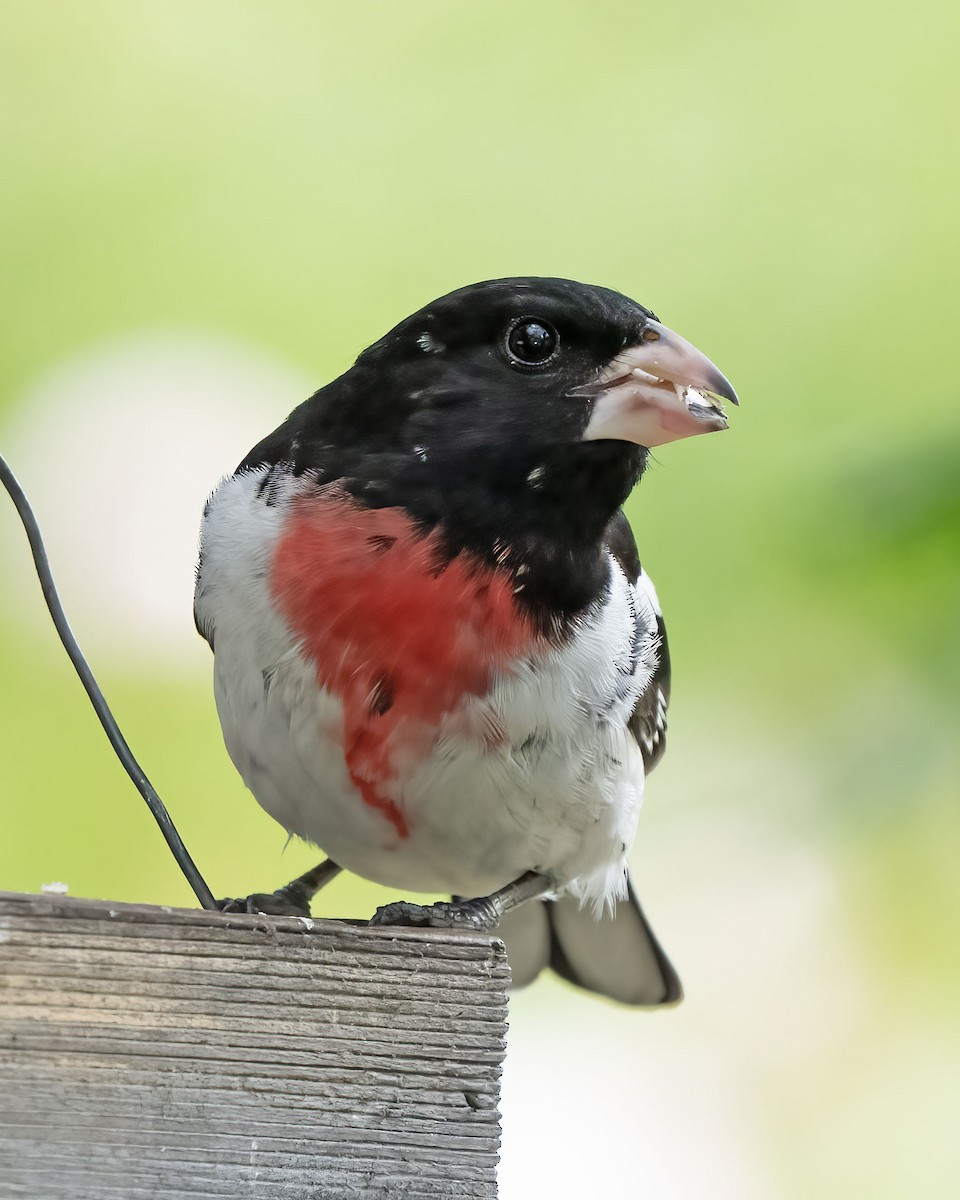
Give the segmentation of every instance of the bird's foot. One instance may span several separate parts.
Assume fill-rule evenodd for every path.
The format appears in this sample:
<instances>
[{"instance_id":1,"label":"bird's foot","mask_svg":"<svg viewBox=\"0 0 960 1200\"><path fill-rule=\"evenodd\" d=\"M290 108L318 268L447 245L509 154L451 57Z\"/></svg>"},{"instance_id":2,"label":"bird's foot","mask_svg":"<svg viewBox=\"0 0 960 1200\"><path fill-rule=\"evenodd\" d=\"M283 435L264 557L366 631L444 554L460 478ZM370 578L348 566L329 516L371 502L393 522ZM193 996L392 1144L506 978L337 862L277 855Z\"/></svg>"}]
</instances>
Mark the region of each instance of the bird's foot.
<instances>
[{"instance_id":1,"label":"bird's foot","mask_svg":"<svg viewBox=\"0 0 960 1200\"><path fill-rule=\"evenodd\" d=\"M405 926L463 929L487 931L496 927L502 914L494 896L450 902L439 902L429 905L421 905L407 901L398 901L379 907L367 924L373 926Z\"/></svg>"},{"instance_id":2,"label":"bird's foot","mask_svg":"<svg viewBox=\"0 0 960 1200\"><path fill-rule=\"evenodd\" d=\"M289 892L283 888L269 894L255 893L239 899L228 898L217 901L219 910L226 913L239 913L281 916L311 917L309 899Z\"/></svg>"},{"instance_id":3,"label":"bird's foot","mask_svg":"<svg viewBox=\"0 0 960 1200\"><path fill-rule=\"evenodd\" d=\"M309 918L311 914L310 903L316 893L340 873L341 868L331 859L327 859L271 894L255 893L240 899L224 899L217 902L220 911L230 913L242 913Z\"/></svg>"}]
</instances>

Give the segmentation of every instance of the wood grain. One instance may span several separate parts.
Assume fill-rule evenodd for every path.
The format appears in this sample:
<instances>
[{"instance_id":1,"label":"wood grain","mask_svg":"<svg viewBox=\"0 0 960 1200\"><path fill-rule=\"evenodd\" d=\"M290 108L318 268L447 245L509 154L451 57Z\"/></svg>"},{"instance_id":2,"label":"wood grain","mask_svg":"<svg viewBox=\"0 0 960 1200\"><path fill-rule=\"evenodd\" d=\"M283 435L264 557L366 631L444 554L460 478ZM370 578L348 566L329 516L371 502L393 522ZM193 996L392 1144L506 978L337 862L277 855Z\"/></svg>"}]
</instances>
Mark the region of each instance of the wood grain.
<instances>
[{"instance_id":1,"label":"wood grain","mask_svg":"<svg viewBox=\"0 0 960 1200\"><path fill-rule=\"evenodd\" d=\"M219 914L0 892L0 1197L46 1200L230 1198L304 1200L397 1196L412 1200L496 1197L499 1081L505 1042L508 969L502 943L488 936L457 931L369 928L351 923Z\"/></svg>"}]
</instances>

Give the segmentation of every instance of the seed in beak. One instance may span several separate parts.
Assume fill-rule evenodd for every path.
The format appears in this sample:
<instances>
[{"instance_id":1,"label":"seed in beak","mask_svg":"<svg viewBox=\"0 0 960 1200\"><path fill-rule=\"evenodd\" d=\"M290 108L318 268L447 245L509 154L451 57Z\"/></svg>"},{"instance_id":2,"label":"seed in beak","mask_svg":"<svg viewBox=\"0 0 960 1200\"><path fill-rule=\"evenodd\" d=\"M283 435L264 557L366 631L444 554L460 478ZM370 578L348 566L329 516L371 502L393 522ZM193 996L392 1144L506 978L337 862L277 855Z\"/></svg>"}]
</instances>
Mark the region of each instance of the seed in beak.
<instances>
[{"instance_id":1,"label":"seed in beak","mask_svg":"<svg viewBox=\"0 0 960 1200\"><path fill-rule=\"evenodd\" d=\"M638 367L633 367L631 373L637 378L648 383L660 383L664 381L661 378L649 373Z\"/></svg>"}]
</instances>

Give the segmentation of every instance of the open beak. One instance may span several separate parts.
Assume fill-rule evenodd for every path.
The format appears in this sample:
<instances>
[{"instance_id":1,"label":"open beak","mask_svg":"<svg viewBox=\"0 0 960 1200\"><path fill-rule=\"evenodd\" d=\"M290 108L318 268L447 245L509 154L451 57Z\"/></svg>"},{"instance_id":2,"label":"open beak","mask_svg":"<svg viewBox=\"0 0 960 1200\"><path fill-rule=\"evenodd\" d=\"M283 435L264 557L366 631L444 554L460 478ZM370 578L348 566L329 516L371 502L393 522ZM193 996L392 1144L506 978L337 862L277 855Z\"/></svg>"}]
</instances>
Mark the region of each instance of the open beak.
<instances>
[{"instance_id":1,"label":"open beak","mask_svg":"<svg viewBox=\"0 0 960 1200\"><path fill-rule=\"evenodd\" d=\"M638 343L624 349L603 370L597 383L586 388L596 396L583 436L585 440L626 440L649 448L693 435L727 428L727 418L719 402L721 398L737 406L739 402L733 387L713 363L682 337L654 320L647 320L642 327Z\"/></svg>"}]
</instances>

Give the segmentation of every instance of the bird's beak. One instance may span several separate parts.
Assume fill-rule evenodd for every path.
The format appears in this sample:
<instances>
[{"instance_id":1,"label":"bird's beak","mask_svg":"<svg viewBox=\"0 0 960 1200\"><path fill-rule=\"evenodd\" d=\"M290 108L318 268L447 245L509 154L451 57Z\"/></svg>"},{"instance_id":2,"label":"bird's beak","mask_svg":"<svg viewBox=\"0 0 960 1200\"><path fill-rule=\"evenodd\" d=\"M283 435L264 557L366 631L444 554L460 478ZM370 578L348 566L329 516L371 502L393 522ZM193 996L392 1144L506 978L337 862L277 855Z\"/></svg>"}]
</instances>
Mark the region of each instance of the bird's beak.
<instances>
[{"instance_id":1,"label":"bird's beak","mask_svg":"<svg viewBox=\"0 0 960 1200\"><path fill-rule=\"evenodd\" d=\"M602 370L598 383L585 389L596 396L583 436L585 440L626 440L649 448L688 436L727 428L727 419L717 398L723 398L737 406L739 402L733 387L713 363L682 337L654 320L647 320L642 327L639 342L623 350Z\"/></svg>"}]
</instances>

